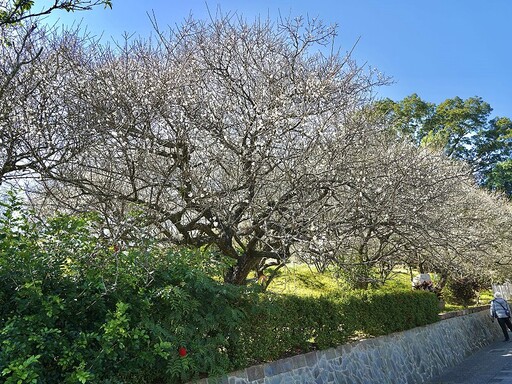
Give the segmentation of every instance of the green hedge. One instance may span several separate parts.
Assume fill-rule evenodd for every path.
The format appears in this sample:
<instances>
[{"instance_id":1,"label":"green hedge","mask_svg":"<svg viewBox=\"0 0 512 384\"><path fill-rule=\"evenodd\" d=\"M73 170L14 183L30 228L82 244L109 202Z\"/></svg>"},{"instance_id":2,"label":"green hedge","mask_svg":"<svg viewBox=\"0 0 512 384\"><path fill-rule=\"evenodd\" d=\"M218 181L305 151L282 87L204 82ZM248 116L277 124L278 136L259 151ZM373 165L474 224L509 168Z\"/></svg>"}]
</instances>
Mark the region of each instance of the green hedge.
<instances>
[{"instance_id":1,"label":"green hedge","mask_svg":"<svg viewBox=\"0 0 512 384\"><path fill-rule=\"evenodd\" d=\"M384 335L432 323L438 321L438 300L434 294L423 291L398 290L391 292L367 291L352 291L316 298L285 296L269 294L260 295L257 301L253 302L250 314L241 327L240 343L237 347L237 355L246 364L275 360L280 357L316 348L323 349L341 344L360 336L367 337Z\"/></svg>"},{"instance_id":2,"label":"green hedge","mask_svg":"<svg viewBox=\"0 0 512 384\"><path fill-rule=\"evenodd\" d=\"M248 316L242 325L240 331L240 342L236 347L236 354L241 359L243 366L261 362L274 360L284 356L305 352L315 348L321 349L344 342L352 335L356 329L350 321L346 321L342 306L334 301L323 298L307 298L291 296L281 296L273 294L262 294L252 303Z\"/></svg>"},{"instance_id":3,"label":"green hedge","mask_svg":"<svg viewBox=\"0 0 512 384\"><path fill-rule=\"evenodd\" d=\"M42 224L31 224L30 217L11 201L0 218L0 381L10 384L37 383L180 383L206 375L217 375L247 366L316 348L325 348L343 343L360 333L376 336L430 323L437 320L437 302L435 295L420 291L372 292L348 292L317 298L306 298L257 293L242 287L226 286L208 276L197 253L184 250L165 253L146 245L123 249L105 244L89 233L89 220L62 216Z\"/></svg>"},{"instance_id":4,"label":"green hedge","mask_svg":"<svg viewBox=\"0 0 512 384\"><path fill-rule=\"evenodd\" d=\"M360 319L360 331L364 334L375 336L385 335L432 323L438 320L439 304L438 300L435 294L424 291L396 290L390 292L372 291L359 291L351 295L351 304L346 307L346 314L350 313L352 317Z\"/></svg>"}]
</instances>

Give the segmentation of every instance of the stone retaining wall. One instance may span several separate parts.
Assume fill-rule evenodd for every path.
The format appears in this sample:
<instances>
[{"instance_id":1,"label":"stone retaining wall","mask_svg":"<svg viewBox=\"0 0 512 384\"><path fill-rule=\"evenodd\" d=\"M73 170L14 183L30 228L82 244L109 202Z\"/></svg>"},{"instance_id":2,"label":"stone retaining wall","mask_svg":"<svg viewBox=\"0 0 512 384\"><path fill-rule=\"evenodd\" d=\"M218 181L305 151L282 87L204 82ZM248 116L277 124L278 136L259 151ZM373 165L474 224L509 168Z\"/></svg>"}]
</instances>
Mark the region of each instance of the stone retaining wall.
<instances>
[{"instance_id":1,"label":"stone retaining wall","mask_svg":"<svg viewBox=\"0 0 512 384\"><path fill-rule=\"evenodd\" d=\"M498 323L491 323L486 306L477 312L448 318L437 323L381 337L364 340L321 351L316 351L249 368L233 373L221 379L204 379L198 382L202 384L220 383L225 384L332 384L408 384L425 383L441 373L446 369L457 364L466 356L502 336Z\"/></svg>"}]
</instances>

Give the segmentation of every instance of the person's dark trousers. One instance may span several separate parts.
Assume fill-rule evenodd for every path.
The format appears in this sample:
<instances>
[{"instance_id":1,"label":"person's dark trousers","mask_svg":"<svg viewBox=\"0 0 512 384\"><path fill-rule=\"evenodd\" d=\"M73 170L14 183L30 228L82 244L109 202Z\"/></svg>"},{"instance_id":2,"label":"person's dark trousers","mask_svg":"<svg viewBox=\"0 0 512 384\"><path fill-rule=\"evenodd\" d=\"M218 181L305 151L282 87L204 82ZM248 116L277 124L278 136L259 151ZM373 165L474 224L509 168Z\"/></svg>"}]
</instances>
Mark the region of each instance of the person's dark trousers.
<instances>
[{"instance_id":1,"label":"person's dark trousers","mask_svg":"<svg viewBox=\"0 0 512 384\"><path fill-rule=\"evenodd\" d=\"M503 332L506 341L507 340L508 342L509 338L507 328L511 330L512 332L512 326L511 319L509 318L498 318L498 322Z\"/></svg>"}]
</instances>

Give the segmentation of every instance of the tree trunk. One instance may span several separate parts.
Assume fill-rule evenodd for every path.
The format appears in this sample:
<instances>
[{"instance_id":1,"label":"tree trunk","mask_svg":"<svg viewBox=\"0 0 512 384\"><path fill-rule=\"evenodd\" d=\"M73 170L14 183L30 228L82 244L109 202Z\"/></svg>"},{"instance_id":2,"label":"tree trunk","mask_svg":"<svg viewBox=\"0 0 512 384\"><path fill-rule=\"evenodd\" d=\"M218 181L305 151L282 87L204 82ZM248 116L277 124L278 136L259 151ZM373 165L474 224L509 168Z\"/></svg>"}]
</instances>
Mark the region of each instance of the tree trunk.
<instances>
[{"instance_id":1,"label":"tree trunk","mask_svg":"<svg viewBox=\"0 0 512 384\"><path fill-rule=\"evenodd\" d=\"M448 280L448 273L445 271L441 271L443 272L439 272L440 277L438 282L437 285L440 288L438 289L443 289L445 286Z\"/></svg>"},{"instance_id":2,"label":"tree trunk","mask_svg":"<svg viewBox=\"0 0 512 384\"><path fill-rule=\"evenodd\" d=\"M236 285L247 285L247 278L250 272L256 269L261 259L260 257L252 257L246 254L239 256L236 265L230 268L225 275L223 282Z\"/></svg>"},{"instance_id":3,"label":"tree trunk","mask_svg":"<svg viewBox=\"0 0 512 384\"><path fill-rule=\"evenodd\" d=\"M353 288L359 290L368 290L369 288L369 281L362 280L358 280L360 281L356 281L353 285Z\"/></svg>"}]
</instances>

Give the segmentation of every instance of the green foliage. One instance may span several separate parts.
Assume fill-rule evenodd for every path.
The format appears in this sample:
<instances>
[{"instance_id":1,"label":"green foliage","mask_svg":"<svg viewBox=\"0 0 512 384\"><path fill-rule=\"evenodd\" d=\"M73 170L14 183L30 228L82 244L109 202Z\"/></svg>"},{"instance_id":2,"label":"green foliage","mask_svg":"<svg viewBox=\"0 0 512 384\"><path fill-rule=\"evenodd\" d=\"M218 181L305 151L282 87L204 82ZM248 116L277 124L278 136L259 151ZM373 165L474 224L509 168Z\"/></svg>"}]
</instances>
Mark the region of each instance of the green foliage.
<instances>
[{"instance_id":1,"label":"green foliage","mask_svg":"<svg viewBox=\"0 0 512 384\"><path fill-rule=\"evenodd\" d=\"M23 211L20 202L11 194L0 218L0 376L4 382L23 383L129 382L148 383L158 382L177 383L192 379L200 373L216 375L233 367L228 357L229 346L237 340L236 328L245 315L236 305L243 292L241 288L224 286L187 264L198 256L185 251L171 252L140 248L120 250L103 243L91 234L88 218L58 216L45 223L34 223L30 214ZM178 354L179 347L185 347L189 353L183 357Z\"/></svg>"},{"instance_id":2,"label":"green foliage","mask_svg":"<svg viewBox=\"0 0 512 384\"><path fill-rule=\"evenodd\" d=\"M271 294L260 295L257 302L251 304L252 311L242 326L240 333L241 342L237 346L236 355L241 362L255 363L273 360L288 355L304 352L314 348L322 349L339 345L352 339L357 335L378 336L436 322L438 318L438 301L435 294L409 290L377 291L342 291L319 297L308 297L286 296Z\"/></svg>"},{"instance_id":3,"label":"green foliage","mask_svg":"<svg viewBox=\"0 0 512 384\"><path fill-rule=\"evenodd\" d=\"M443 290L443 296L447 302L452 304L461 305L465 307L475 304L477 296L477 292L482 286L481 282L473 278L466 277L464 278L453 278L449 279L446 285Z\"/></svg>"},{"instance_id":4,"label":"green foliage","mask_svg":"<svg viewBox=\"0 0 512 384\"><path fill-rule=\"evenodd\" d=\"M423 101L417 94L413 94L398 102L388 99L380 100L375 103L375 108L378 113L385 117L392 132L401 137L410 139L418 144L421 140L431 128L432 122L436 107L435 104Z\"/></svg>"},{"instance_id":5,"label":"green foliage","mask_svg":"<svg viewBox=\"0 0 512 384\"><path fill-rule=\"evenodd\" d=\"M486 186L490 189L494 191L506 193L507 196L512 197L512 160L507 160L496 164L496 166L488 172L488 177L486 182Z\"/></svg>"},{"instance_id":6,"label":"green foliage","mask_svg":"<svg viewBox=\"0 0 512 384\"><path fill-rule=\"evenodd\" d=\"M91 218L59 215L45 222L36 222L11 193L0 217L0 376L3 383L182 383L206 375L215 376L259 362L271 360L317 348L325 348L346 342L359 333L379 335L435 321L437 312L436 296L421 292L391 290L387 293L331 290L328 295L303 297L271 293L259 294L246 288L221 284L204 272L216 272L218 267L207 267L200 252L185 249L166 251L150 244L125 249L105 244L93 235Z\"/></svg>"},{"instance_id":7,"label":"green foliage","mask_svg":"<svg viewBox=\"0 0 512 384\"><path fill-rule=\"evenodd\" d=\"M435 294L423 291L399 290L385 292L379 291L361 291L357 300L352 306L357 312L357 316L362 319L361 331L365 334L375 336L379 336L408 329L415 327L432 323L438 320L439 303Z\"/></svg>"},{"instance_id":8,"label":"green foliage","mask_svg":"<svg viewBox=\"0 0 512 384\"><path fill-rule=\"evenodd\" d=\"M34 4L34 1L32 0L15 0L14 3L14 8L18 9L21 12L26 12L30 10Z\"/></svg>"},{"instance_id":9,"label":"green foliage","mask_svg":"<svg viewBox=\"0 0 512 384\"><path fill-rule=\"evenodd\" d=\"M467 160L470 160L472 156L470 148L473 143L473 134L477 132L486 125L492 108L479 97L473 97L463 100L456 96L455 98L446 100L437 106L433 127L430 131L445 137L446 139L445 151L448 155Z\"/></svg>"},{"instance_id":10,"label":"green foliage","mask_svg":"<svg viewBox=\"0 0 512 384\"><path fill-rule=\"evenodd\" d=\"M507 167L508 162L512 153L512 121L506 117L489 118L492 111L491 106L479 97L472 97L464 100L458 97L447 99L438 105L423 101L418 95L414 94L396 102L389 99L377 101L374 106L375 110L387 123L391 132L400 137L408 138L417 144L443 151L449 156L466 161L473 167L478 183L490 189L505 192L508 196L512 196L512 187L511 174Z\"/></svg>"},{"instance_id":11,"label":"green foliage","mask_svg":"<svg viewBox=\"0 0 512 384\"><path fill-rule=\"evenodd\" d=\"M15 361L12 361L7 367L2 370L1 375L4 376L9 376L5 382L7 384L30 383L37 383L38 376L40 375L31 368L39 361L40 355L35 356L30 356L24 360L21 358Z\"/></svg>"},{"instance_id":12,"label":"green foliage","mask_svg":"<svg viewBox=\"0 0 512 384\"><path fill-rule=\"evenodd\" d=\"M325 298L319 298L275 295L276 294L263 294L249 307L250 315L242 325L240 331L240 343L236 346L235 355L240 365L244 365L274 360L284 356L305 352L315 347L323 348L341 343L347 340L354 330L342 326L343 314L340 307L333 301Z\"/></svg>"},{"instance_id":13,"label":"green foliage","mask_svg":"<svg viewBox=\"0 0 512 384\"><path fill-rule=\"evenodd\" d=\"M64 10L69 12L85 10L89 10L98 5L102 5L106 8L112 9L112 0L56 0L49 6L42 9L34 9L35 1L33 0L4 0L0 6L0 27L4 28L11 25L15 25L26 19L43 16L58 10Z\"/></svg>"}]
</instances>

